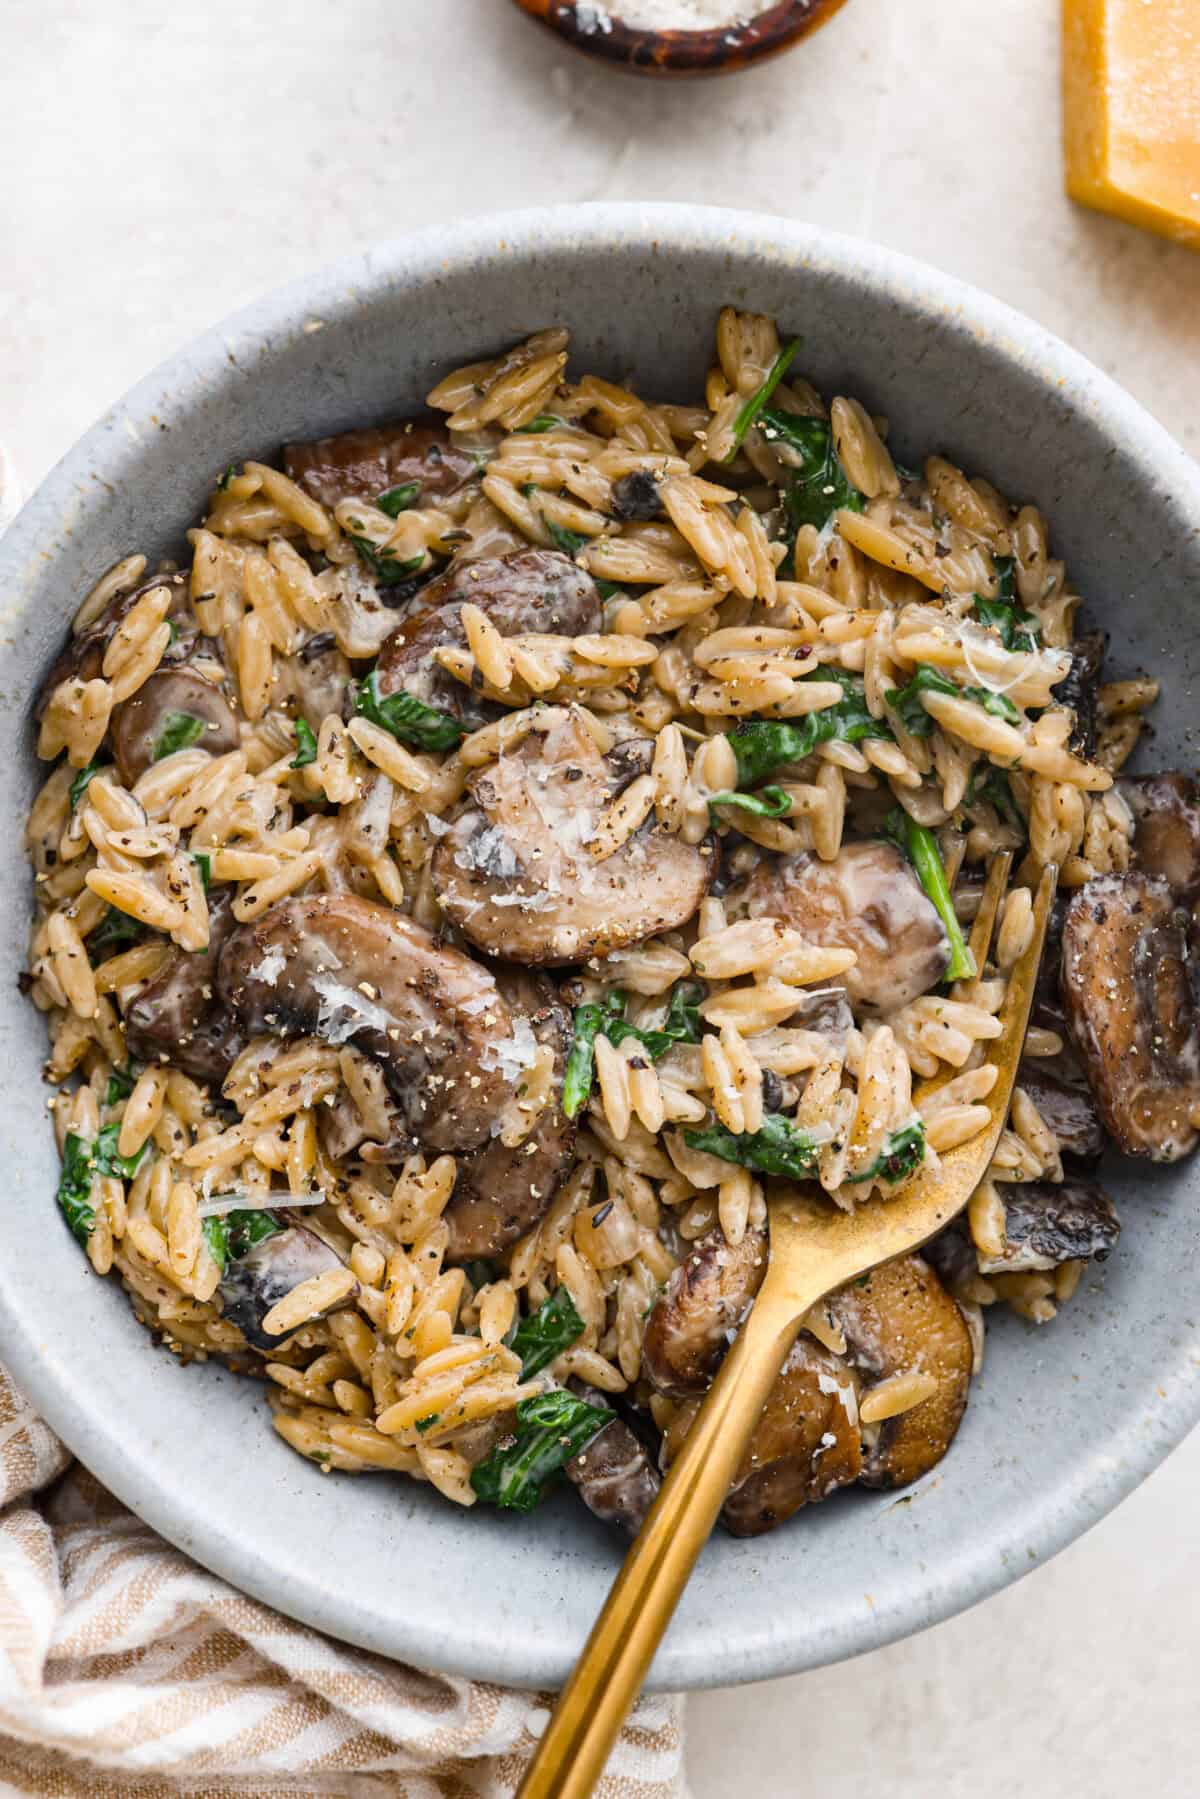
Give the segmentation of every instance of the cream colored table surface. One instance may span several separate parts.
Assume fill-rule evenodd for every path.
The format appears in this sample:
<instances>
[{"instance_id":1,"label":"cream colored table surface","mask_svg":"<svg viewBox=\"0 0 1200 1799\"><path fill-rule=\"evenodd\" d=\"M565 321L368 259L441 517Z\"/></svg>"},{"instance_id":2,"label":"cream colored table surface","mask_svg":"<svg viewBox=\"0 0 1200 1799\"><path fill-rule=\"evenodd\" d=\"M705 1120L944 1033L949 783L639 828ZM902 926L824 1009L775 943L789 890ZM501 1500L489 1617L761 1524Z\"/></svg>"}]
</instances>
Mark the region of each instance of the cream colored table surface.
<instances>
[{"instance_id":1,"label":"cream colored table surface","mask_svg":"<svg viewBox=\"0 0 1200 1799\"><path fill-rule=\"evenodd\" d=\"M1200 450L1200 257L1073 208L1059 194L1056 0L856 0L800 50L755 75L670 89L593 68L527 25L506 0L297 0L269 7L247 0L0 0L0 435L31 485L109 401L192 334L261 292L337 256L442 217L550 201L661 197L757 207L879 238L983 286L1043 321L1116 376L1193 449ZM947 1795L1179 1799L1196 1793L1200 1436L1088 1538L1005 1594L916 1640L812 1676L694 1698L690 1708L692 1778L697 1799Z\"/></svg>"}]
</instances>

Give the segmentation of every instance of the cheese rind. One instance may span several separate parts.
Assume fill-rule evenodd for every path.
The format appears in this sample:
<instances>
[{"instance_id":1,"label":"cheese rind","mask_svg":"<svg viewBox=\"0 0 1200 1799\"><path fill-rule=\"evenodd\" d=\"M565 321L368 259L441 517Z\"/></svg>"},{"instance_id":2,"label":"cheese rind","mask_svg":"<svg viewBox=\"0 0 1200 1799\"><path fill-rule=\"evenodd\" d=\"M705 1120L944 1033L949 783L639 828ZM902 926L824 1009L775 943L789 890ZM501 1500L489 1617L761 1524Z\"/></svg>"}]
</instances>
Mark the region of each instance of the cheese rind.
<instances>
[{"instance_id":1,"label":"cheese rind","mask_svg":"<svg viewBox=\"0 0 1200 1799\"><path fill-rule=\"evenodd\" d=\"M1200 250L1200 0L1063 0L1063 63L1066 187L1073 198Z\"/></svg>"}]
</instances>

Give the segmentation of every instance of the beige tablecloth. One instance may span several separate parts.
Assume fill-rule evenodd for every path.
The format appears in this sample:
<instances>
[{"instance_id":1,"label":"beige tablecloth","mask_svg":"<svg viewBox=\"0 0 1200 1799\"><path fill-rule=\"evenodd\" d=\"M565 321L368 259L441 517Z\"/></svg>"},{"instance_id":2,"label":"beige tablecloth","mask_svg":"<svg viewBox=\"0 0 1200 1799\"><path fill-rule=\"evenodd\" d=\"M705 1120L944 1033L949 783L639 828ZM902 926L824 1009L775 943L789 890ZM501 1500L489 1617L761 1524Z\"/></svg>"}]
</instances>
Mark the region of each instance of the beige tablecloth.
<instances>
[{"instance_id":1,"label":"beige tablecloth","mask_svg":"<svg viewBox=\"0 0 1200 1799\"><path fill-rule=\"evenodd\" d=\"M512 1793L546 1715L547 1698L412 1669L332 1641L245 1597L173 1549L114 1499L70 1455L0 1370L0 1780L4 1791L77 1799L177 1796L396 1795L403 1799L500 1799ZM643 1700L616 1748L596 1799L687 1799L682 1772L681 1699Z\"/></svg>"}]
</instances>

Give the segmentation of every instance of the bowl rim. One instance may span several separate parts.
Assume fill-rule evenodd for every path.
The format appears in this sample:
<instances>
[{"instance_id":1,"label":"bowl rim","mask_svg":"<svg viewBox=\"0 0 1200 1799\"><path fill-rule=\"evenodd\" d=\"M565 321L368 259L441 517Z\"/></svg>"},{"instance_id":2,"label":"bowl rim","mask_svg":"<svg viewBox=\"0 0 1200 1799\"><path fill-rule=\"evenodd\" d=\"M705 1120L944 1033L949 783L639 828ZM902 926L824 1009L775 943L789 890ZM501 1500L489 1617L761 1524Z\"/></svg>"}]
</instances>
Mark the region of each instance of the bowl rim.
<instances>
[{"instance_id":1,"label":"bowl rim","mask_svg":"<svg viewBox=\"0 0 1200 1799\"><path fill-rule=\"evenodd\" d=\"M996 299L900 253L810 224L746 211L670 203L600 202L528 209L435 225L320 268L239 309L161 363L115 403L46 476L0 542L0 572L18 581L43 544L54 541L64 517L80 515L95 467L106 460L106 445L151 425L165 392L189 391L226 370L231 341L253 341L265 363L317 317L327 325L351 319L365 293L446 277L490 254L535 261L542 252L567 249L584 257L635 245L675 255L722 253L766 258L783 268L813 268L862 283L947 321L1054 390L1073 389L1071 405L1171 481L1175 501L1190 513L1200 538L1200 467L1129 394L1053 334ZM1200 1418L1200 1326L1181 1334L1173 1359L1159 1368L1158 1398L1134 1417L1134 1395L1063 1480L1030 1489L1029 1504L979 1547L953 1545L935 1583L910 1578L871 1607L785 1630L768 1613L720 1641L667 1638L647 1684L651 1691L697 1688L779 1676L874 1649L956 1614L1042 1563L1096 1523L1147 1476ZM465 1619L417 1617L388 1632L310 1572L289 1562L285 1576L261 1553L220 1532L198 1499L150 1456L132 1456L117 1417L101 1417L64 1362L23 1328L21 1305L0 1260L0 1355L47 1422L96 1477L150 1526L240 1590L329 1635L390 1656L469 1677L540 1686L560 1680L568 1669L531 1647L523 1667L513 1668L513 1643L480 1642Z\"/></svg>"}]
</instances>

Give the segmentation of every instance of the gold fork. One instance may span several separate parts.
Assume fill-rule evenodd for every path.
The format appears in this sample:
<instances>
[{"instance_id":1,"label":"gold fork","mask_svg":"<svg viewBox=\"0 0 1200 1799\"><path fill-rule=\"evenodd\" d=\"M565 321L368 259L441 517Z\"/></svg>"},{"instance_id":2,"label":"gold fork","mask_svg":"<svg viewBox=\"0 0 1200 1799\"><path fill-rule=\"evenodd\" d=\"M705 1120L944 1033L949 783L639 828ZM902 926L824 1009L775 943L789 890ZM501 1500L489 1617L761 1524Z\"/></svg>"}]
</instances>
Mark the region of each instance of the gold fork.
<instances>
[{"instance_id":1,"label":"gold fork","mask_svg":"<svg viewBox=\"0 0 1200 1799\"><path fill-rule=\"evenodd\" d=\"M1037 891L1031 941L1012 969L991 1056L999 1075L988 1099L993 1114L988 1128L915 1177L897 1198L842 1212L813 1189L781 1183L769 1200L770 1258L765 1280L622 1567L520 1787L518 1799L588 1799L735 1476L771 1387L809 1309L831 1290L928 1241L964 1207L987 1169L1005 1124L1028 1021L1057 878L1057 868L1047 866ZM1005 854L992 863L969 943L981 976L1012 859ZM954 1075L954 1070L928 1081L913 1095L915 1108Z\"/></svg>"}]
</instances>

